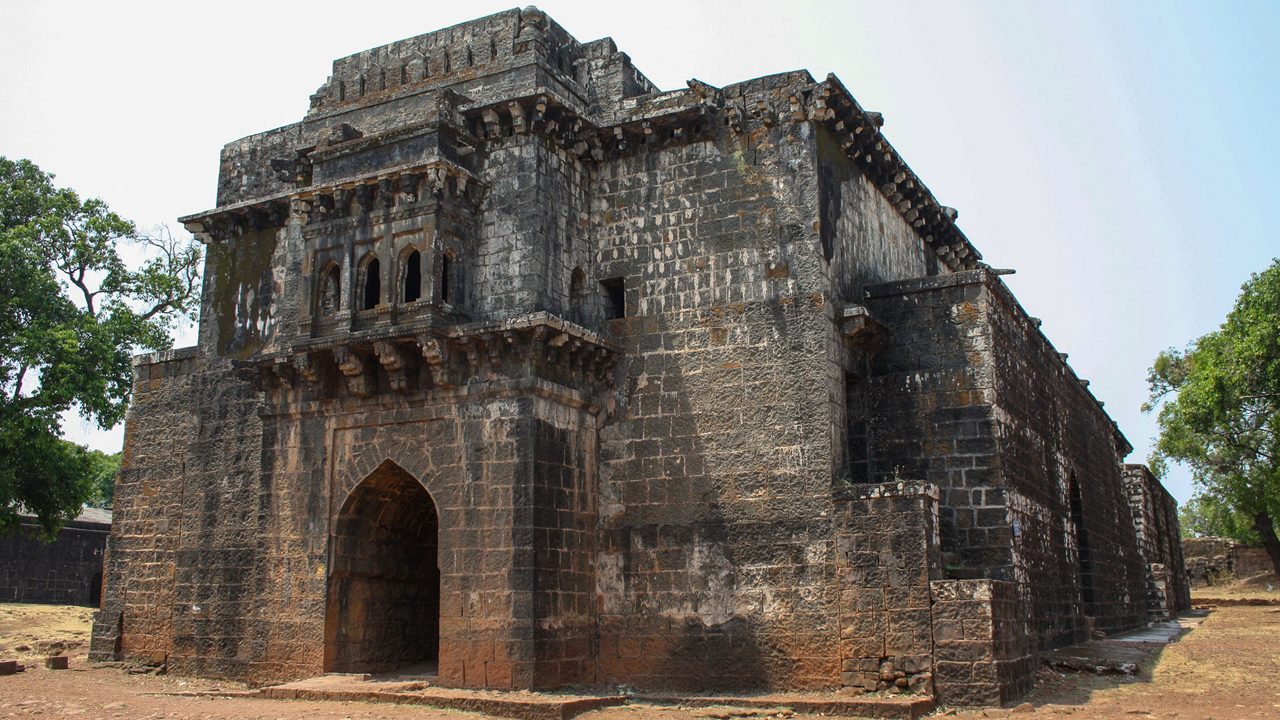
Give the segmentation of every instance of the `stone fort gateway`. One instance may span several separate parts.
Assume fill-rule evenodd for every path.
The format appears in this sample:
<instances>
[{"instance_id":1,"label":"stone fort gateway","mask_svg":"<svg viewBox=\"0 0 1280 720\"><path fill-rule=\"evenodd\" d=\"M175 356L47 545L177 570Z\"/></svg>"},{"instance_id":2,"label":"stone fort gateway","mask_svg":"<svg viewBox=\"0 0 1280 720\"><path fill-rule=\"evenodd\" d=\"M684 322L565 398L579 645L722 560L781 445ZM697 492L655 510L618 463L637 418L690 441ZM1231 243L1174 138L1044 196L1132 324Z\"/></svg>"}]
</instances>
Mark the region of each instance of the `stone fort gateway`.
<instances>
[{"instance_id":1,"label":"stone fort gateway","mask_svg":"<svg viewBox=\"0 0 1280 720\"><path fill-rule=\"evenodd\" d=\"M1042 651L1145 623L1189 606L1172 499L1144 467L1122 464L1131 447L1088 389L940 205L838 78L792 71L717 88L692 79L684 89L660 92L608 38L582 44L536 8L508 11L338 59L300 122L229 143L221 153L216 208L181 219L208 246L198 346L138 357L92 658L166 664L169 671L263 683L329 673L420 667L444 686L521 689L616 684L655 689L852 689L934 693L949 704L1002 702L1028 690Z\"/></svg>"}]
</instances>

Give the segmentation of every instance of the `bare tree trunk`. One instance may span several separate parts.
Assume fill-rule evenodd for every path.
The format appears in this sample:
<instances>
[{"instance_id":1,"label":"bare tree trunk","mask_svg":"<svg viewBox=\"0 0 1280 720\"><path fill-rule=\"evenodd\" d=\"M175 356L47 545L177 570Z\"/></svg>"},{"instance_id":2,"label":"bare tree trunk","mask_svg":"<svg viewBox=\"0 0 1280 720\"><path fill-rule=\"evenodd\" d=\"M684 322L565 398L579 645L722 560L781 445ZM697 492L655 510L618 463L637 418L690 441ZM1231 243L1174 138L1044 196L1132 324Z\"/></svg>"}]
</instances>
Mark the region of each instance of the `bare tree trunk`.
<instances>
[{"instance_id":1,"label":"bare tree trunk","mask_svg":"<svg viewBox=\"0 0 1280 720\"><path fill-rule=\"evenodd\" d=\"M1265 509L1254 514L1254 528L1262 538L1264 547L1271 561L1275 573L1280 576L1280 540L1277 536L1272 518Z\"/></svg>"}]
</instances>

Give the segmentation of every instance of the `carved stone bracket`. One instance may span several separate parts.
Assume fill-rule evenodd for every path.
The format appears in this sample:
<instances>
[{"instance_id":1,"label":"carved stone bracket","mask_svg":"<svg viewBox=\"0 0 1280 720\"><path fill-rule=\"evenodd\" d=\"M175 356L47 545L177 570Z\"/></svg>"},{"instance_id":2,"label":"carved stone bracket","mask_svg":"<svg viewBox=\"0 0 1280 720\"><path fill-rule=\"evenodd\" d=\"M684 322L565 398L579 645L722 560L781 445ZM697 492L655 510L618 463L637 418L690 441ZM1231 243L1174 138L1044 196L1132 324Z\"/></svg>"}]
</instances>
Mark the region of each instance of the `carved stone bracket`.
<instances>
[{"instance_id":1,"label":"carved stone bracket","mask_svg":"<svg viewBox=\"0 0 1280 720\"><path fill-rule=\"evenodd\" d=\"M448 372L449 350L447 341L433 336L424 335L417 338L422 357L430 372L433 383L440 387L448 388L452 386Z\"/></svg>"},{"instance_id":2,"label":"carved stone bracket","mask_svg":"<svg viewBox=\"0 0 1280 720\"><path fill-rule=\"evenodd\" d=\"M416 366L401 344L388 340L378 340L373 343L374 352L383 368L387 372L389 383L392 389L401 393L405 393L412 389L411 372Z\"/></svg>"},{"instance_id":3,"label":"carved stone bracket","mask_svg":"<svg viewBox=\"0 0 1280 720\"><path fill-rule=\"evenodd\" d=\"M308 188L291 197L291 201L307 203L308 212L305 219L308 224L320 223L372 212L396 210L429 200L437 202L445 201L458 203L464 211L474 212L483 201L487 188L462 167L446 160L437 160L430 163L385 171L373 176L344 180L339 183Z\"/></svg>"},{"instance_id":4,"label":"carved stone bracket","mask_svg":"<svg viewBox=\"0 0 1280 720\"><path fill-rule=\"evenodd\" d=\"M295 356L294 360L294 364L300 377L311 384L315 384L319 382L321 378L321 371L320 367L312 353L308 352L304 352Z\"/></svg>"},{"instance_id":5,"label":"carved stone bracket","mask_svg":"<svg viewBox=\"0 0 1280 720\"><path fill-rule=\"evenodd\" d=\"M357 397L367 397L373 394L374 387L364 360L348 346L339 346L334 349L334 356L340 370L347 379L347 386L349 393Z\"/></svg>"}]
</instances>

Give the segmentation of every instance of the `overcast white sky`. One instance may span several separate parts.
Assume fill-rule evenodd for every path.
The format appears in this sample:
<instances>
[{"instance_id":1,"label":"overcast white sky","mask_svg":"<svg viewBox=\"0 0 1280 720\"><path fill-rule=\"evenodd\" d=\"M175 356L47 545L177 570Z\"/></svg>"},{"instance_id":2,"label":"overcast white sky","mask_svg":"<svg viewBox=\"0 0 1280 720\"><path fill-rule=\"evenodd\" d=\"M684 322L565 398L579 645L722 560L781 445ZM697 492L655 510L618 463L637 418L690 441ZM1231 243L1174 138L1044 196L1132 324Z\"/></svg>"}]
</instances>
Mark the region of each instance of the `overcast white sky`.
<instances>
[{"instance_id":1,"label":"overcast white sky","mask_svg":"<svg viewBox=\"0 0 1280 720\"><path fill-rule=\"evenodd\" d=\"M960 209L959 224L992 265L1019 271L1005 279L1118 422L1143 459L1154 435L1154 420L1138 411L1146 395L1145 374L1155 353L1214 329L1229 309L1242 283L1280 253L1272 228L1274 197L1280 188L1280 3L1256 2L884 2L583 2L548 0L538 5L582 41L609 35L661 89L675 89L693 76L717 86L796 67L838 74L865 107L886 114L885 133L942 202ZM299 120L337 57L512 7L494 2L125 3L0 0L0 155L29 158L83 195L98 196L143 226L167 221L214 205L219 147L230 140ZM121 447L121 428L101 433L74 418L65 425L70 436L111 452ZM1167 484L1181 502L1191 491L1186 472L1175 471Z\"/></svg>"}]
</instances>

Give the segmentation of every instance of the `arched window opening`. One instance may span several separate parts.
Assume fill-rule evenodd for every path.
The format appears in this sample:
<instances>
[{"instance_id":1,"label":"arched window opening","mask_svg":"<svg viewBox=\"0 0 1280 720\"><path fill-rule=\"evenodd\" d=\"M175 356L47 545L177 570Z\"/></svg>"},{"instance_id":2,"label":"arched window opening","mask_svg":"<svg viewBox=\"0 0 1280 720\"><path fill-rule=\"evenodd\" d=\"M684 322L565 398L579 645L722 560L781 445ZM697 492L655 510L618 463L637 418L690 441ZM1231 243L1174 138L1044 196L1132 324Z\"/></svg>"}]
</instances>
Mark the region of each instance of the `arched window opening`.
<instances>
[{"instance_id":1,"label":"arched window opening","mask_svg":"<svg viewBox=\"0 0 1280 720\"><path fill-rule=\"evenodd\" d=\"M321 316L329 316L335 314L340 306L340 275L338 267L331 263L321 272L317 294L318 311Z\"/></svg>"},{"instance_id":2,"label":"arched window opening","mask_svg":"<svg viewBox=\"0 0 1280 720\"><path fill-rule=\"evenodd\" d=\"M380 265L379 261L376 257L370 259L365 266L365 274L362 309L374 309L380 302Z\"/></svg>"},{"instance_id":3,"label":"arched window opening","mask_svg":"<svg viewBox=\"0 0 1280 720\"><path fill-rule=\"evenodd\" d=\"M405 266L403 297L403 302L407 303L418 300L421 295L421 253L415 249L406 257Z\"/></svg>"}]
</instances>

